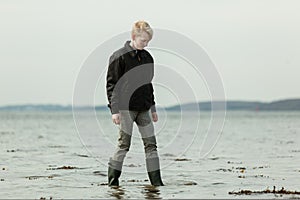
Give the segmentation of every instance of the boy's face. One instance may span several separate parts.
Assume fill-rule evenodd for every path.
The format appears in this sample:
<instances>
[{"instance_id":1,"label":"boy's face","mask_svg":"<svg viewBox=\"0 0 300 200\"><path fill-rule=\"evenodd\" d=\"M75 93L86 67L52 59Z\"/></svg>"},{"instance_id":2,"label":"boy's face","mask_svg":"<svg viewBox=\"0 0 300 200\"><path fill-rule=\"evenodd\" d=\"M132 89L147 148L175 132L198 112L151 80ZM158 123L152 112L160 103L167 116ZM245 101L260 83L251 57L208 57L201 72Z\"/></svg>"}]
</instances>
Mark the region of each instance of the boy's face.
<instances>
[{"instance_id":1,"label":"boy's face","mask_svg":"<svg viewBox=\"0 0 300 200\"><path fill-rule=\"evenodd\" d=\"M132 37L133 43L136 49L141 50L145 48L148 44L149 41L151 40L149 34L144 31L139 35L133 35Z\"/></svg>"}]
</instances>

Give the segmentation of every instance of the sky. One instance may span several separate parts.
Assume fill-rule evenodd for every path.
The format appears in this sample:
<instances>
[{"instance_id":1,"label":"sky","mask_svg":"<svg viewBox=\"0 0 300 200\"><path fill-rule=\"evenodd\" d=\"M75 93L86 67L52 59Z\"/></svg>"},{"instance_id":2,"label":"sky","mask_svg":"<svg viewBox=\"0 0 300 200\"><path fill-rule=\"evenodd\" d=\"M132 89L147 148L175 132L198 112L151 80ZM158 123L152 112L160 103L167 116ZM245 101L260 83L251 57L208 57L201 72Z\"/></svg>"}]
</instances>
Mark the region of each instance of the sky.
<instances>
[{"instance_id":1,"label":"sky","mask_svg":"<svg viewBox=\"0 0 300 200\"><path fill-rule=\"evenodd\" d=\"M24 1L10 0L0 0L0 22L1 26L0 37L0 106L23 104L59 104L68 105L72 104L73 93L75 84L83 64L94 50L106 41L119 34L130 30L134 22L138 20L147 20L154 30L155 41L155 29L163 29L175 31L191 39L203 48L214 64L222 80L227 100L243 100L268 102L283 99L300 97L300 58L299 54L300 50L300 0L199 0L179 1L173 0L133 1L67 0L53 0L49 1L31 0ZM154 81L156 100L164 105L175 103L174 96ZM105 80L101 79L97 88L97 94L95 98L95 104L102 105L107 103L105 92ZM199 89L196 93L197 99L187 98L186 102L195 100L200 101L210 100L209 90ZM168 57L153 51L156 63L163 63L164 58ZM205 88L204 81L199 79L199 87L196 81L190 83L192 88ZM170 66L175 63L176 59L169 56ZM168 77L168 73L161 72L160 77ZM119 47L123 46L124 42L120 42ZM151 41L149 47L151 51Z\"/></svg>"}]
</instances>

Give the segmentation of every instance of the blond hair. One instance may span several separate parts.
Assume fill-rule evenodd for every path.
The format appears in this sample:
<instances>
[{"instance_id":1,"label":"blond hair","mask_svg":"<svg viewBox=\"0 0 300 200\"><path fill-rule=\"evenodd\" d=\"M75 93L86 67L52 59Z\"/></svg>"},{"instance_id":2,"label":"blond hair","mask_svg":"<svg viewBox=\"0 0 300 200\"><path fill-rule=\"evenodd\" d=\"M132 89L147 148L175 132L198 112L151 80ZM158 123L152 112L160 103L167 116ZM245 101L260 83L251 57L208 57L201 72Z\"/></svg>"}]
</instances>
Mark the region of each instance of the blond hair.
<instances>
[{"instance_id":1,"label":"blond hair","mask_svg":"<svg viewBox=\"0 0 300 200\"><path fill-rule=\"evenodd\" d=\"M141 21L143 20L135 22L132 28L132 30L131 34L134 35L140 35L144 30L150 37L150 39L152 39L153 33L153 31L149 24L150 23L148 23L145 21Z\"/></svg>"}]
</instances>

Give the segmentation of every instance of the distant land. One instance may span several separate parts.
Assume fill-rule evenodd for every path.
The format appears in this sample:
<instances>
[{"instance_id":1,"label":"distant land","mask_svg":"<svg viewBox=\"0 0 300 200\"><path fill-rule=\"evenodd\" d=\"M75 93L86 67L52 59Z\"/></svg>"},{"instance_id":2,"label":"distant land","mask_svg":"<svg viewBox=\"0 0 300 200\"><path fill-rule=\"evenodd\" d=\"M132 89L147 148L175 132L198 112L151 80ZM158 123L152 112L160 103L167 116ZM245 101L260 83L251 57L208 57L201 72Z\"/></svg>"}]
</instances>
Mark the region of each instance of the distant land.
<instances>
[{"instance_id":1,"label":"distant land","mask_svg":"<svg viewBox=\"0 0 300 200\"><path fill-rule=\"evenodd\" d=\"M261 102L257 101L226 101L226 109L229 110L260 111L300 111L300 99L287 99L285 100L275 101L268 103ZM65 106L61 105L45 104L38 105L32 104L26 104L24 105L18 105L4 106L0 107L0 111L72 111L72 105ZM168 107L164 108L168 111L179 111L181 110L192 111L199 106L199 109L203 111L211 111L212 102L208 102L190 103ZM89 110L93 109L100 110L108 110L108 106L98 106L94 107L90 106L86 106L84 107L76 107L77 110ZM216 101L214 104L217 107L225 102Z\"/></svg>"},{"instance_id":2,"label":"distant land","mask_svg":"<svg viewBox=\"0 0 300 200\"><path fill-rule=\"evenodd\" d=\"M300 111L300 99L289 99L285 100L275 101L268 103L267 103L256 101L226 101L226 109L229 110L240 110L259 111L259 110L266 111L285 111L283 110L289 111L296 110ZM197 103L190 103L188 104L178 105L166 108L166 110L181 110L179 109L186 110L193 110L197 107ZM200 110L205 110L210 111L211 109L212 102L199 102L198 105ZM213 103L216 107L217 110L219 104L220 105L221 105L225 102L219 102L217 101Z\"/></svg>"}]
</instances>

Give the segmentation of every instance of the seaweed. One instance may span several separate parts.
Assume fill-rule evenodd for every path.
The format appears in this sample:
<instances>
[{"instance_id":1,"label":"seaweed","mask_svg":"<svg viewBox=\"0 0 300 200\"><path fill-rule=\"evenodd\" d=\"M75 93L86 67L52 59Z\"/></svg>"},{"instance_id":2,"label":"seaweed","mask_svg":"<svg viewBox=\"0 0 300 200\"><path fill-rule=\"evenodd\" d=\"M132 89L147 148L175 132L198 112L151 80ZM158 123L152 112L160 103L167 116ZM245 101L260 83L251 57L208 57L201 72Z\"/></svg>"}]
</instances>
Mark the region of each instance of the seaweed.
<instances>
[{"instance_id":1,"label":"seaweed","mask_svg":"<svg viewBox=\"0 0 300 200\"><path fill-rule=\"evenodd\" d=\"M184 185L197 185L197 183L195 182L192 181L184 183Z\"/></svg>"},{"instance_id":2,"label":"seaweed","mask_svg":"<svg viewBox=\"0 0 300 200\"><path fill-rule=\"evenodd\" d=\"M53 179L54 177L58 177L61 175L53 174L51 175L41 175L27 176L25 178L30 180L34 180L38 179L43 178Z\"/></svg>"},{"instance_id":3,"label":"seaweed","mask_svg":"<svg viewBox=\"0 0 300 200\"><path fill-rule=\"evenodd\" d=\"M190 161L192 159L182 158L179 158L175 159L175 161Z\"/></svg>"},{"instance_id":4,"label":"seaweed","mask_svg":"<svg viewBox=\"0 0 300 200\"><path fill-rule=\"evenodd\" d=\"M51 168L47 168L47 170L58 170L65 169L63 170L75 169L79 169L81 168L70 166L61 166L63 167Z\"/></svg>"},{"instance_id":5,"label":"seaweed","mask_svg":"<svg viewBox=\"0 0 300 200\"><path fill-rule=\"evenodd\" d=\"M47 198L45 197L40 197L40 200L47 200ZM52 197L50 197L49 200L52 200Z\"/></svg>"},{"instance_id":6,"label":"seaweed","mask_svg":"<svg viewBox=\"0 0 300 200\"><path fill-rule=\"evenodd\" d=\"M300 192L299 192L295 190L296 191L291 191L284 189L284 188L283 186L280 190L276 190L276 188L277 187L273 186L273 190L268 189L268 188L264 190L260 191L245 190L241 190L237 192L228 192L229 195L243 195L260 194L293 194L300 195Z\"/></svg>"},{"instance_id":7,"label":"seaweed","mask_svg":"<svg viewBox=\"0 0 300 200\"><path fill-rule=\"evenodd\" d=\"M7 150L7 152L15 152L19 150L12 149L11 150Z\"/></svg>"},{"instance_id":8,"label":"seaweed","mask_svg":"<svg viewBox=\"0 0 300 200\"><path fill-rule=\"evenodd\" d=\"M94 171L93 173L94 175L107 176L107 174L103 172L99 171Z\"/></svg>"},{"instance_id":9,"label":"seaweed","mask_svg":"<svg viewBox=\"0 0 300 200\"><path fill-rule=\"evenodd\" d=\"M83 154L74 154L77 156L87 158L90 156Z\"/></svg>"},{"instance_id":10,"label":"seaweed","mask_svg":"<svg viewBox=\"0 0 300 200\"><path fill-rule=\"evenodd\" d=\"M234 172L239 173L237 172L244 173L245 173L246 169L246 167L235 167L237 168L232 167L231 169L227 168L229 169L221 168L215 170L217 171L230 172Z\"/></svg>"}]
</instances>

